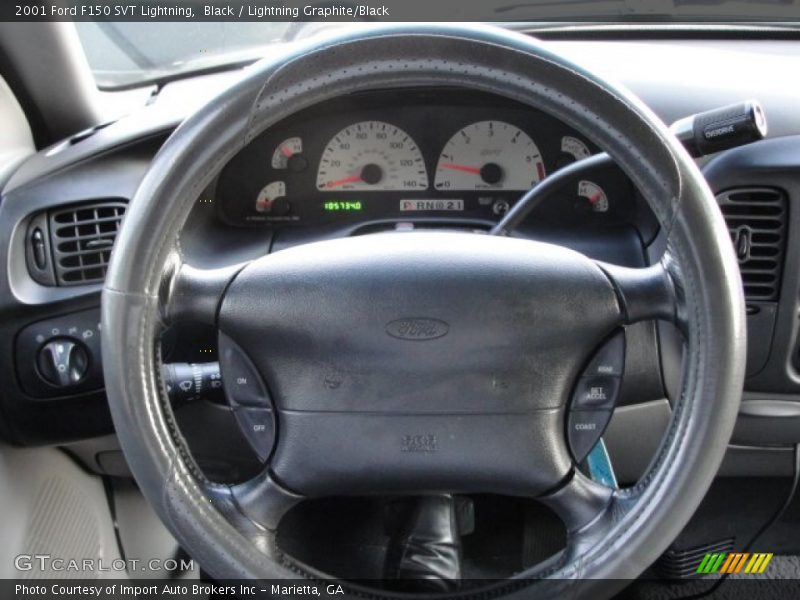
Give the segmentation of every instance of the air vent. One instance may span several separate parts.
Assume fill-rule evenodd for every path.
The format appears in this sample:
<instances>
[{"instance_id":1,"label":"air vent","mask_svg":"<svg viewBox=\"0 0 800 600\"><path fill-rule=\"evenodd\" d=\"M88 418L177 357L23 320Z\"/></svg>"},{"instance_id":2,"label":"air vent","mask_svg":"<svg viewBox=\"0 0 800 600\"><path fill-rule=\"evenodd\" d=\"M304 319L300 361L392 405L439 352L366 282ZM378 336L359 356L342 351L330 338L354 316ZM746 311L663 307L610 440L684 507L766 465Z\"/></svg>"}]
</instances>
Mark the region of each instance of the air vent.
<instances>
[{"instance_id":1,"label":"air vent","mask_svg":"<svg viewBox=\"0 0 800 600\"><path fill-rule=\"evenodd\" d=\"M697 569L706 554L713 553L727 553L733 551L735 539L730 538L687 549L678 549L672 546L659 558L653 566L653 570L664 579L689 579L698 577Z\"/></svg>"},{"instance_id":2,"label":"air vent","mask_svg":"<svg viewBox=\"0 0 800 600\"><path fill-rule=\"evenodd\" d=\"M51 246L54 258L57 284L67 286L101 283L105 276L113 244L126 208L125 202L117 200L106 200L76 205L49 212L49 226L51 238Z\"/></svg>"},{"instance_id":3,"label":"air vent","mask_svg":"<svg viewBox=\"0 0 800 600\"><path fill-rule=\"evenodd\" d=\"M765 188L734 189L719 195L717 199L726 221L738 259L744 285L745 298L749 301L776 301L779 297L786 241L787 215L787 203L785 195L777 190Z\"/></svg>"}]
</instances>

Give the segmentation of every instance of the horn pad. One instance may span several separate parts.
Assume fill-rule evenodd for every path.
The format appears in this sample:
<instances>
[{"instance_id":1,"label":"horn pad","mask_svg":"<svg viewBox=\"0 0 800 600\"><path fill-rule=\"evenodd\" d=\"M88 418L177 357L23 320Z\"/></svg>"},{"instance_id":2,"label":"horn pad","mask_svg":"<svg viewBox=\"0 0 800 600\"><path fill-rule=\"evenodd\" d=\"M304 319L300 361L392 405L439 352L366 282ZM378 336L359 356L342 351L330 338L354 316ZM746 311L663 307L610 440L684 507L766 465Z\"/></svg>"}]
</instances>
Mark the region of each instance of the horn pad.
<instances>
[{"instance_id":1,"label":"horn pad","mask_svg":"<svg viewBox=\"0 0 800 600\"><path fill-rule=\"evenodd\" d=\"M590 352L620 319L617 297L607 277L592 260L571 250L549 244L472 234L435 232L378 234L309 244L269 255L250 264L233 280L222 303L218 326L248 354L270 391L278 423L278 442L272 461L273 469L290 488L306 494L495 489L528 494L543 491L567 472L570 465L563 434L563 412L571 388Z\"/></svg>"}]
</instances>

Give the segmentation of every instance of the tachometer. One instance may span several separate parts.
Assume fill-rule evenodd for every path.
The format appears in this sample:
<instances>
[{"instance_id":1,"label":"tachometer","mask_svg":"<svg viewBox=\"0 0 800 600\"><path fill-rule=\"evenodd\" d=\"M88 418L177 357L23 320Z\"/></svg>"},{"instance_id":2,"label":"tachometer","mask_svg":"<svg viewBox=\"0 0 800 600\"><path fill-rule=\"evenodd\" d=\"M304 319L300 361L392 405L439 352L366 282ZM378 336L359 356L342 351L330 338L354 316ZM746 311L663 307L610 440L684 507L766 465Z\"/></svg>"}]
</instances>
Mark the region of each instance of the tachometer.
<instances>
[{"instance_id":1,"label":"tachometer","mask_svg":"<svg viewBox=\"0 0 800 600\"><path fill-rule=\"evenodd\" d=\"M545 177L544 163L538 148L530 136L514 125L505 122L491 120L473 123L457 132L446 144L439 157L434 185L437 190L528 190Z\"/></svg>"},{"instance_id":2,"label":"tachometer","mask_svg":"<svg viewBox=\"0 0 800 600\"><path fill-rule=\"evenodd\" d=\"M361 191L376 190L389 191L424 190L428 188L428 177L423 157L417 145L411 137L398 127L381 121L363 121L344 128L331 139L322 153L317 175L317 189L321 191Z\"/></svg>"}]
</instances>

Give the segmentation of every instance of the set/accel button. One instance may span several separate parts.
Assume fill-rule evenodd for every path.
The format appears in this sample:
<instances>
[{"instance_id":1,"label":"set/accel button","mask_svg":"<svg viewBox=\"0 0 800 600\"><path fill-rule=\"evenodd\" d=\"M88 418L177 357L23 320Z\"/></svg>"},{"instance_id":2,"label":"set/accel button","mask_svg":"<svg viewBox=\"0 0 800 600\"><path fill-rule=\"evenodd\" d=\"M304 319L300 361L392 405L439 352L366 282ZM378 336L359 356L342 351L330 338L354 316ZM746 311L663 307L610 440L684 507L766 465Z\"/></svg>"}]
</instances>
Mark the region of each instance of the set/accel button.
<instances>
[{"instance_id":1,"label":"set/accel button","mask_svg":"<svg viewBox=\"0 0 800 600\"><path fill-rule=\"evenodd\" d=\"M620 385L620 377L596 377L582 377L577 384L573 397L573 410L590 409L602 409L609 410L613 408L617 398Z\"/></svg>"},{"instance_id":2,"label":"set/accel button","mask_svg":"<svg viewBox=\"0 0 800 600\"><path fill-rule=\"evenodd\" d=\"M625 341L624 332L620 331L609 339L595 354L580 377L573 393L567 426L568 441L575 461L581 463L601 437L610 419L619 394L625 358Z\"/></svg>"}]
</instances>

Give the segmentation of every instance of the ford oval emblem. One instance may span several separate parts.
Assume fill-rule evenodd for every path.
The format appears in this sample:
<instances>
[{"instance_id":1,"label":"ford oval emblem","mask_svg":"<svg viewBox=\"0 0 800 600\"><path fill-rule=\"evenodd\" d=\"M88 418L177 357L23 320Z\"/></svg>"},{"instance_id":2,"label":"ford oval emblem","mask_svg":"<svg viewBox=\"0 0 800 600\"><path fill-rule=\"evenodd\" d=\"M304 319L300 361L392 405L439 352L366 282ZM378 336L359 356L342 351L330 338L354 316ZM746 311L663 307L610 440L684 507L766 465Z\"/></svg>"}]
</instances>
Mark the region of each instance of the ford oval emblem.
<instances>
[{"instance_id":1,"label":"ford oval emblem","mask_svg":"<svg viewBox=\"0 0 800 600\"><path fill-rule=\"evenodd\" d=\"M400 339L416 341L425 341L443 337L449 332L449 325L445 322L438 319L424 318L404 318L389 322L386 326L386 332L391 336Z\"/></svg>"}]
</instances>

